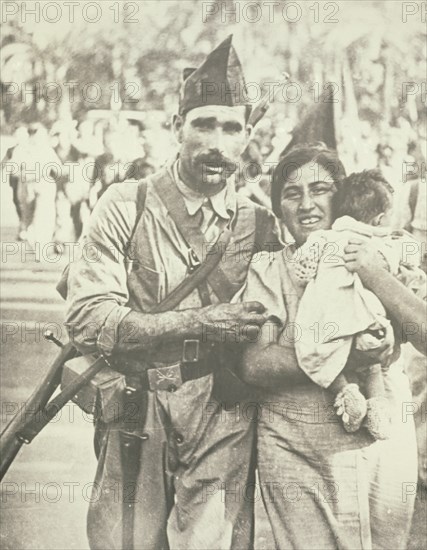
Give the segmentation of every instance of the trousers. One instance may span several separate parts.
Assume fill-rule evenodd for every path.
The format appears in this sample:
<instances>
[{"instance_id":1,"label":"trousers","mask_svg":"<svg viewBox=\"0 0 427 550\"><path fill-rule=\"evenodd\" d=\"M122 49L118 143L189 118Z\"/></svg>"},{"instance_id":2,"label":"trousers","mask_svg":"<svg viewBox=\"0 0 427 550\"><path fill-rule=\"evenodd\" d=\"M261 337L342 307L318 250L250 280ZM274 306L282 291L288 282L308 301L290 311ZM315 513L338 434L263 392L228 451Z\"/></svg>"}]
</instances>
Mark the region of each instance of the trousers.
<instances>
[{"instance_id":1,"label":"trousers","mask_svg":"<svg viewBox=\"0 0 427 550\"><path fill-rule=\"evenodd\" d=\"M88 516L88 537L91 550L122 549L122 504L124 491L131 491L135 503L134 542L135 550L201 549L253 549L253 491L255 487L254 440L254 424L248 415L243 414L239 404L226 410L212 397L212 374L199 379L186 382L173 393L165 391L150 392L146 422L140 431L149 437L143 441L139 475L134 487L124 487L119 442L119 433L122 426L119 418L108 423L96 422L95 441L98 451L98 466Z\"/></svg>"},{"instance_id":2,"label":"trousers","mask_svg":"<svg viewBox=\"0 0 427 550\"><path fill-rule=\"evenodd\" d=\"M258 425L258 464L262 496L272 528L277 549L284 550L402 550L406 549L414 506L417 478L417 461L414 422L411 414L404 414L412 400L406 376L393 365L384 380L392 419L391 439L374 441L364 428L354 433L346 433L339 418L335 415L332 396L320 388L308 385L269 400L276 403L280 413L270 418L265 414Z\"/></svg>"}]
</instances>

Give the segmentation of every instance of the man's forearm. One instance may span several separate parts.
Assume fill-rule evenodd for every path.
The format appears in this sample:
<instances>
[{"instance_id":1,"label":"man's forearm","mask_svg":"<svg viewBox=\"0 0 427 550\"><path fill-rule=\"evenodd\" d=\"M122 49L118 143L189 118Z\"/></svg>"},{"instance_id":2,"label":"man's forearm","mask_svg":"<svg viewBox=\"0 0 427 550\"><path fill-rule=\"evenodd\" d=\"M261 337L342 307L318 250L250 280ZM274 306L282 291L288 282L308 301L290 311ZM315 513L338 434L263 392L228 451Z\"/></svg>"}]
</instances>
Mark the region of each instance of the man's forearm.
<instances>
[{"instance_id":1,"label":"man's forearm","mask_svg":"<svg viewBox=\"0 0 427 550\"><path fill-rule=\"evenodd\" d=\"M153 348L161 343L186 338L202 338L203 327L199 309L188 309L180 311L173 311L155 314L143 313L132 311L127 314L119 325L117 335L117 341L114 347L114 353L120 353L137 351Z\"/></svg>"},{"instance_id":2,"label":"man's forearm","mask_svg":"<svg viewBox=\"0 0 427 550\"><path fill-rule=\"evenodd\" d=\"M422 353L426 354L427 350L425 331L425 327L427 308L426 303L418 297L410 290L397 280L388 272L384 270L367 270L359 273L363 283L375 294L390 314L397 322L401 328L403 336L417 348Z\"/></svg>"}]
</instances>

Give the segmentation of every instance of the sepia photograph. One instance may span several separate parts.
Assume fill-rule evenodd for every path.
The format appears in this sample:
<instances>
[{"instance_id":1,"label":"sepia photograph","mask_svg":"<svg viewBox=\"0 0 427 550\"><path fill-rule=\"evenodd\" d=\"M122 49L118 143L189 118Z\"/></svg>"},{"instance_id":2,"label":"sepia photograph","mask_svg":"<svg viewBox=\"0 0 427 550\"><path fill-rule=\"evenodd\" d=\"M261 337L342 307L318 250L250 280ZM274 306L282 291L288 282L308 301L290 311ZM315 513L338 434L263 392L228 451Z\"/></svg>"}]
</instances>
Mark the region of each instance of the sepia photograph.
<instances>
[{"instance_id":1,"label":"sepia photograph","mask_svg":"<svg viewBox=\"0 0 427 550\"><path fill-rule=\"evenodd\" d=\"M427 550L427 25L426 0L74 0L3 0L0 4L1 345L0 350L0 547L5 550Z\"/></svg>"}]
</instances>

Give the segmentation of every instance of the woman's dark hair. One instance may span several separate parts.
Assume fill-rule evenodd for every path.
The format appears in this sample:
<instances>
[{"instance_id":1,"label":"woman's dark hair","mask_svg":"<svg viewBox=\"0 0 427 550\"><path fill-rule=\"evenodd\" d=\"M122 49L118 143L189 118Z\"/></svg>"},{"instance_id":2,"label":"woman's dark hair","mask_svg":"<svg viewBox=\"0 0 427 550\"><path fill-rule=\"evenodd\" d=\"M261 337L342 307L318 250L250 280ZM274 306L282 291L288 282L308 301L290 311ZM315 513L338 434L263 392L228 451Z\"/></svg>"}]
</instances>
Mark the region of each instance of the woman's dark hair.
<instances>
[{"instance_id":1,"label":"woman's dark hair","mask_svg":"<svg viewBox=\"0 0 427 550\"><path fill-rule=\"evenodd\" d=\"M281 218L281 196L284 185L289 175L303 166L309 163L318 164L329 172L337 188L339 188L343 179L346 175L344 167L339 159L336 151L328 148L323 142L317 142L294 147L282 157L273 173L271 197L273 211L277 217Z\"/></svg>"},{"instance_id":2,"label":"woman's dark hair","mask_svg":"<svg viewBox=\"0 0 427 550\"><path fill-rule=\"evenodd\" d=\"M379 169L372 169L363 171L359 173L353 173L343 180L342 184L338 191L334 196L335 212L338 217L346 215L365 223L370 223L375 216L386 212L392 205L392 195L394 191Z\"/></svg>"}]
</instances>

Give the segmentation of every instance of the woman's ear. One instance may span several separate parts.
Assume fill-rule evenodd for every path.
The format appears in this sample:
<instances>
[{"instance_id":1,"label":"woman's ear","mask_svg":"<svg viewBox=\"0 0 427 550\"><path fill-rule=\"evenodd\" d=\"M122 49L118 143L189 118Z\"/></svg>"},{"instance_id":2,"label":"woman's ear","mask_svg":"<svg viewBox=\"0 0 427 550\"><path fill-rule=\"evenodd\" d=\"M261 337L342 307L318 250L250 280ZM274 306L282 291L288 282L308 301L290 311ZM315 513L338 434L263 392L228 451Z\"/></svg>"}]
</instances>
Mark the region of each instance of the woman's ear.
<instances>
[{"instance_id":1,"label":"woman's ear","mask_svg":"<svg viewBox=\"0 0 427 550\"><path fill-rule=\"evenodd\" d=\"M183 130L184 120L182 116L176 113L173 117L172 122L172 126L174 135L178 143L182 143L183 137L182 132Z\"/></svg>"}]
</instances>

